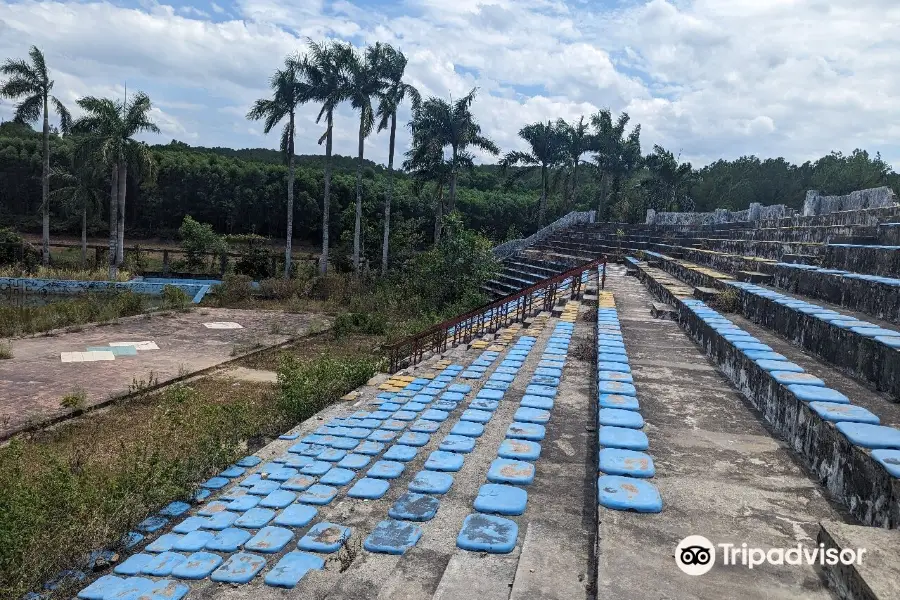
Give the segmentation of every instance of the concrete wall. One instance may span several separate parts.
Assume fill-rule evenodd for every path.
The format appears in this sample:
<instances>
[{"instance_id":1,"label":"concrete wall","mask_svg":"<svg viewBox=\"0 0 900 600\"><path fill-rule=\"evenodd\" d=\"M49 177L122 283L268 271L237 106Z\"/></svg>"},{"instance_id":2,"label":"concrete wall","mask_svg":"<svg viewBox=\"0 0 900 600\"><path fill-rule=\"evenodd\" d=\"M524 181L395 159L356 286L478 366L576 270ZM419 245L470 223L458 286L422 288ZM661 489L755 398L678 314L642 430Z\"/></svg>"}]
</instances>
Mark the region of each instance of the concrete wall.
<instances>
[{"instance_id":1,"label":"concrete wall","mask_svg":"<svg viewBox=\"0 0 900 600\"><path fill-rule=\"evenodd\" d=\"M784 205L763 206L758 203L752 203L748 209L741 211L729 211L725 209L717 209L713 212L700 213L694 212L657 212L649 208L647 212L646 224L652 225L675 226L698 226L742 222L758 221L764 219L780 218L792 215L794 210Z\"/></svg>"},{"instance_id":2,"label":"concrete wall","mask_svg":"<svg viewBox=\"0 0 900 600\"><path fill-rule=\"evenodd\" d=\"M828 214L834 212L887 207L897 205L897 199L892 190L885 186L881 187L855 191L843 196L822 196L818 191L812 190L808 191L805 199L803 211L803 216L812 216Z\"/></svg>"},{"instance_id":3,"label":"concrete wall","mask_svg":"<svg viewBox=\"0 0 900 600\"><path fill-rule=\"evenodd\" d=\"M15 292L46 295L75 295L89 293L97 293L128 290L138 294L153 295L161 295L167 283L134 280L125 282L95 281L59 280L35 278L16 278L0 277L0 292ZM194 303L199 303L211 286L200 283L185 283L180 281L172 280L171 285L179 288L192 298Z\"/></svg>"}]
</instances>

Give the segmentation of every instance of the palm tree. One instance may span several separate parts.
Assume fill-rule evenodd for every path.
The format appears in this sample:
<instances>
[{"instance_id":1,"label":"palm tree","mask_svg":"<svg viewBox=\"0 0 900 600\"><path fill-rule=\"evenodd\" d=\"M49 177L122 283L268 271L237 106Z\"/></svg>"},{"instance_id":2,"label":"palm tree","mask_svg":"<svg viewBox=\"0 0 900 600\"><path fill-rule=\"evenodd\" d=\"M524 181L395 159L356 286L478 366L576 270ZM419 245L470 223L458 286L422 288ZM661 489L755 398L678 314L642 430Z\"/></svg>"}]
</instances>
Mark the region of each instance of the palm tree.
<instances>
[{"instance_id":1,"label":"palm tree","mask_svg":"<svg viewBox=\"0 0 900 600\"><path fill-rule=\"evenodd\" d=\"M387 82L387 88L381 95L376 115L379 119L378 132L390 127L388 172L388 179L384 207L384 221L381 275L387 274L388 264L390 223L393 188L393 166L395 147L397 116L397 110L408 95L411 99L414 109L421 101L420 93L412 85L402 82L407 62L406 56L389 45L384 47L384 75Z\"/></svg>"},{"instance_id":2,"label":"palm tree","mask_svg":"<svg viewBox=\"0 0 900 600\"><path fill-rule=\"evenodd\" d=\"M690 191L693 185L697 180L697 175L689 162L681 163L671 152L655 144L653 154L647 156L644 162L646 169L646 176L641 182L641 188L646 192L652 208L656 210L693 210L693 201L690 196Z\"/></svg>"},{"instance_id":3,"label":"palm tree","mask_svg":"<svg viewBox=\"0 0 900 600\"><path fill-rule=\"evenodd\" d=\"M609 194L614 203L617 199L622 181L632 174L641 164L640 138L640 125L636 125L630 134L625 137L625 130L629 120L628 113L622 113L614 124L609 109L603 109L591 117L591 122L594 129L591 148L595 153L595 161L600 174L600 189L597 219L602 219L605 196L604 184L610 184Z\"/></svg>"},{"instance_id":4,"label":"palm tree","mask_svg":"<svg viewBox=\"0 0 900 600\"><path fill-rule=\"evenodd\" d=\"M358 138L358 158L356 176L356 208L354 232L353 264L355 273L359 274L360 266L361 223L362 211L362 175L364 155L364 141L373 130L375 119L375 112L372 101L381 97L387 87L384 54L384 47L380 42L366 48L363 56L348 45L346 50L348 58L347 65L349 78L347 94L353 108L359 111L360 115Z\"/></svg>"},{"instance_id":5,"label":"palm tree","mask_svg":"<svg viewBox=\"0 0 900 600\"><path fill-rule=\"evenodd\" d=\"M68 133L71 118L67 109L57 97L50 95L55 81L50 80L44 55L35 45L28 50L31 61L7 59L0 69L0 73L9 77L0 87L0 96L19 101L15 108L15 121L31 124L43 116L42 214L42 260L45 267L49 265L49 209L50 155L49 140L50 136L49 113L51 103L60 120L60 128L63 133Z\"/></svg>"},{"instance_id":6,"label":"palm tree","mask_svg":"<svg viewBox=\"0 0 900 600\"><path fill-rule=\"evenodd\" d=\"M320 258L320 273L324 275L327 271L329 244L331 160L333 143L333 115L336 108L347 96L347 67L348 57L346 47L336 43L316 43L308 38L308 51L307 60L303 61L301 66L304 78L310 87L310 99L322 104L316 120L317 124L325 117L326 131L318 140L319 144L325 143L326 151L324 170L324 186L322 236L322 250Z\"/></svg>"},{"instance_id":7,"label":"palm tree","mask_svg":"<svg viewBox=\"0 0 900 600\"><path fill-rule=\"evenodd\" d=\"M149 96L139 91L132 99L119 102L104 98L86 97L76 102L87 113L72 124L72 132L80 136L76 144L79 153L88 153L112 168L110 208L109 271L110 279L115 279L124 257L124 226L127 179L127 168L129 163L139 168L153 163L148 146L131 138L140 133L147 132L159 133L159 129L149 118L148 114L152 107Z\"/></svg>"},{"instance_id":8,"label":"palm tree","mask_svg":"<svg viewBox=\"0 0 900 600\"><path fill-rule=\"evenodd\" d=\"M473 88L467 95L451 103L435 97L428 98L414 111L412 127L414 135L420 137L420 143L429 143L441 148L450 147L449 201L447 209L449 213L455 210L457 177L461 169L470 169L474 167L474 155L467 150L471 147L479 148L494 155L499 154L499 149L494 142L482 135L480 126L476 123L470 109L477 90Z\"/></svg>"},{"instance_id":9,"label":"palm tree","mask_svg":"<svg viewBox=\"0 0 900 600\"><path fill-rule=\"evenodd\" d=\"M81 162L77 156L71 156L69 164L52 172L54 189L49 195L55 204L65 206L70 213L77 212L81 214L81 266L85 269L87 261L87 220L89 212L99 212L101 204L100 183L102 178L101 171L93 161L87 162Z\"/></svg>"},{"instance_id":10,"label":"palm tree","mask_svg":"<svg viewBox=\"0 0 900 600\"><path fill-rule=\"evenodd\" d=\"M287 224L284 279L290 278L291 270L294 202L295 161L294 157L295 123L295 114L298 106L310 100L311 96L311 87L303 78L308 71L304 65L305 59L297 57L286 57L285 68L277 70L270 80L270 84L273 94L271 99L258 99L246 116L251 120L264 120L264 131L267 135L276 125L287 117L287 122L282 131L280 147L288 163Z\"/></svg>"},{"instance_id":11,"label":"palm tree","mask_svg":"<svg viewBox=\"0 0 900 600\"><path fill-rule=\"evenodd\" d=\"M541 173L541 193L538 218L538 229L542 229L545 223L549 170L562 163L564 159L565 133L549 121L545 123L536 123L525 126L519 132L519 136L525 140L530 146L530 152L512 151L506 154L501 163L501 168L504 173L512 166L519 164L526 165L526 168L518 171L514 176L521 177L539 166Z\"/></svg>"},{"instance_id":12,"label":"palm tree","mask_svg":"<svg viewBox=\"0 0 900 600\"><path fill-rule=\"evenodd\" d=\"M432 138L424 136L422 130L416 128L416 118L410 124L413 131L412 147L406 153L407 158L403 164L403 169L412 174L414 192L418 195L427 187L428 182L435 182L435 213L434 240L435 246L440 241L444 211L444 203L443 192L445 184L449 180L451 171L450 163L445 160L443 147L440 142ZM414 115L421 111L421 106L415 106Z\"/></svg>"},{"instance_id":13,"label":"palm tree","mask_svg":"<svg viewBox=\"0 0 900 600\"><path fill-rule=\"evenodd\" d=\"M565 182L564 197L567 211L571 206L571 202L575 200L578 180L578 168L582 157L590 148L592 141L583 115L577 124L570 124L560 118L557 122L557 128L564 136L564 159L567 163L567 168L571 169L568 174L572 181L570 192L568 186Z\"/></svg>"}]
</instances>

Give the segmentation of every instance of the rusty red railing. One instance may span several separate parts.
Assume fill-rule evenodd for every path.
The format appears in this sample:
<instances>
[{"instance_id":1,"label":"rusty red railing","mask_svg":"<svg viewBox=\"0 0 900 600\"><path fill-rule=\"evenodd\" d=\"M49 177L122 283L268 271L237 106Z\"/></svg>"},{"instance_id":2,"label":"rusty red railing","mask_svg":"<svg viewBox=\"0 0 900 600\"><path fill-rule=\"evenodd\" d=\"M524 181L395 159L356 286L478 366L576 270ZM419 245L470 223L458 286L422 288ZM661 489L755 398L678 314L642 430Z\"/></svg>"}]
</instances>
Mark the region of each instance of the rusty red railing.
<instances>
[{"instance_id":1,"label":"rusty red railing","mask_svg":"<svg viewBox=\"0 0 900 600\"><path fill-rule=\"evenodd\" d=\"M523 321L528 317L542 310L551 310L561 296L560 291L568 291L572 299L581 294L582 274L603 264L600 286L605 288L606 266L606 256L571 269L468 312L442 322L387 347L390 363L390 372L419 363L426 352L444 352L450 344L466 343L476 337L492 332L516 322ZM561 285L570 277L573 281L567 289L561 290Z\"/></svg>"}]
</instances>

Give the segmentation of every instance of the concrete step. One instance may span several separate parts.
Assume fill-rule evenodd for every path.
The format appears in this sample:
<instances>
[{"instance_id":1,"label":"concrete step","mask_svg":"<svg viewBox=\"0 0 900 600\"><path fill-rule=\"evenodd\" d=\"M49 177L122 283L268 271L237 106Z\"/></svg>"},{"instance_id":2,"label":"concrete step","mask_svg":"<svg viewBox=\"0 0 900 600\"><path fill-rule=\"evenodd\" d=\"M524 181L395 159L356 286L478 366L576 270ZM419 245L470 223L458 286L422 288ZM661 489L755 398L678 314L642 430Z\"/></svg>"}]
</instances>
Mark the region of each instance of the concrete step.
<instances>
[{"instance_id":1,"label":"concrete step","mask_svg":"<svg viewBox=\"0 0 900 600\"><path fill-rule=\"evenodd\" d=\"M452 557L433 596L433 600L456 600L464 598L471 598L481 600L508 600L516 575L518 557L501 555L460 553Z\"/></svg>"},{"instance_id":2,"label":"concrete step","mask_svg":"<svg viewBox=\"0 0 900 600\"><path fill-rule=\"evenodd\" d=\"M754 271L739 271L735 274L735 278L739 281L761 284L767 284L771 282L773 278L773 275Z\"/></svg>"},{"instance_id":3,"label":"concrete step","mask_svg":"<svg viewBox=\"0 0 900 600\"><path fill-rule=\"evenodd\" d=\"M833 598L813 566L769 566L753 569L724 565L718 560L707 574L695 577L682 574L674 563L677 544L689 535L702 535L715 544L736 541L767 548L796 546L799 542L812 549L819 520L841 520L822 488L808 476L782 442L774 439L751 405L745 401L693 340L674 321L653 319L645 308L652 298L645 288L631 277L609 279L607 289L613 291L646 433L657 473L651 478L663 499L663 511L655 515L598 508L598 585L595 597L620 599L675 598L686 600L716 598L777 599ZM648 268L649 272L664 278L667 274Z\"/></svg>"},{"instance_id":4,"label":"concrete step","mask_svg":"<svg viewBox=\"0 0 900 600\"><path fill-rule=\"evenodd\" d=\"M891 527L900 526L900 494L894 491L894 478L883 465L863 447L871 435L895 431L900 440L900 431L886 427L882 430L864 433L853 441L838 428L833 417L820 413L816 403L808 404L806 400L822 399L859 405L861 414L877 415L885 426L900 424L900 412L894 404L872 402L870 393L843 394L840 390L827 391L837 380L838 386L849 390L847 381L831 368L825 367L821 378L805 371L801 354L786 344L779 347L765 343L753 333L761 333L734 317L730 323L697 300L676 296L662 286L649 287L678 308L680 325L706 349L713 361L745 395L771 425L774 431L795 450L832 496L864 524ZM714 319L733 329L735 338L728 339L706 320ZM772 362L757 359L753 354L757 350L767 353ZM655 273L648 273L648 279L655 279ZM789 387L797 384L802 388Z\"/></svg>"},{"instance_id":5,"label":"concrete step","mask_svg":"<svg viewBox=\"0 0 900 600\"><path fill-rule=\"evenodd\" d=\"M807 264L797 265L782 264L776 267L772 284L788 292L802 295L866 314L870 316L896 325L900 324L900 278L889 278L813 266Z\"/></svg>"},{"instance_id":6,"label":"concrete step","mask_svg":"<svg viewBox=\"0 0 900 600\"><path fill-rule=\"evenodd\" d=\"M843 523L826 521L821 523L817 541L823 545L826 551L853 552L858 559L848 564L824 565L824 571L837 596L843 600L883 600L900 598L897 582L900 581L900 533L893 530L882 530L851 525Z\"/></svg>"}]
</instances>

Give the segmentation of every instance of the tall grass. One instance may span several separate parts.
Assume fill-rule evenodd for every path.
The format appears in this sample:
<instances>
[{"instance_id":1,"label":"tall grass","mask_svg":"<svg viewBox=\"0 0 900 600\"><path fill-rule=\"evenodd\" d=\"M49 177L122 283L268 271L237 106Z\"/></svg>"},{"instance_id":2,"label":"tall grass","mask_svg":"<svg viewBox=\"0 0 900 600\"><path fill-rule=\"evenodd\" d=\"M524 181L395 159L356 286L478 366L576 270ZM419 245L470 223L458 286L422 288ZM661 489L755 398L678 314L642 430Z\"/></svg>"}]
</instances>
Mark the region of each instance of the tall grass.
<instances>
[{"instance_id":1,"label":"tall grass","mask_svg":"<svg viewBox=\"0 0 900 600\"><path fill-rule=\"evenodd\" d=\"M28 590L37 588L61 570L74 567L82 568L90 550L115 547L123 534L152 512L174 499L186 499L195 484L218 471L246 451L246 439L263 434L273 435L284 426L271 393L249 397L244 386L241 394L226 400L227 390L199 390L176 385L145 406L135 405L68 425L39 439L15 440L0 452L0 598L19 598ZM72 597L72 590L61 591L53 597Z\"/></svg>"},{"instance_id":2,"label":"tall grass","mask_svg":"<svg viewBox=\"0 0 900 600\"><path fill-rule=\"evenodd\" d=\"M39 266L32 270L26 270L16 265L0 266L0 277L57 279L87 281L109 281L107 267L86 268L74 267L47 267ZM123 282L132 279L132 274L125 270L119 270L116 281Z\"/></svg>"},{"instance_id":3,"label":"tall grass","mask_svg":"<svg viewBox=\"0 0 900 600\"><path fill-rule=\"evenodd\" d=\"M278 370L279 392L274 394L269 385L241 383L237 388L227 379L206 378L190 385L175 385L143 402L126 404L25 440L15 440L0 450L0 598L18 598L68 568L83 568L91 550L114 547L134 525L172 500L187 498L195 486L246 453L366 382L374 373L377 365L369 358L355 356L335 357L325 355L306 361L285 357ZM74 589L59 589L51 598L72 598Z\"/></svg>"},{"instance_id":4,"label":"tall grass","mask_svg":"<svg viewBox=\"0 0 900 600\"><path fill-rule=\"evenodd\" d=\"M290 355L283 355L278 370L278 382L280 389L279 408L295 422L303 421L335 401L348 392L366 383L375 373L378 365L375 361L363 358L334 358L328 355L322 356L313 361L303 362Z\"/></svg>"},{"instance_id":5,"label":"tall grass","mask_svg":"<svg viewBox=\"0 0 900 600\"><path fill-rule=\"evenodd\" d=\"M58 328L95 322L111 321L117 318L139 314L144 310L144 297L129 290L115 292L91 294L51 302L45 305L33 306L0 306L0 337L12 337L39 333Z\"/></svg>"}]
</instances>

